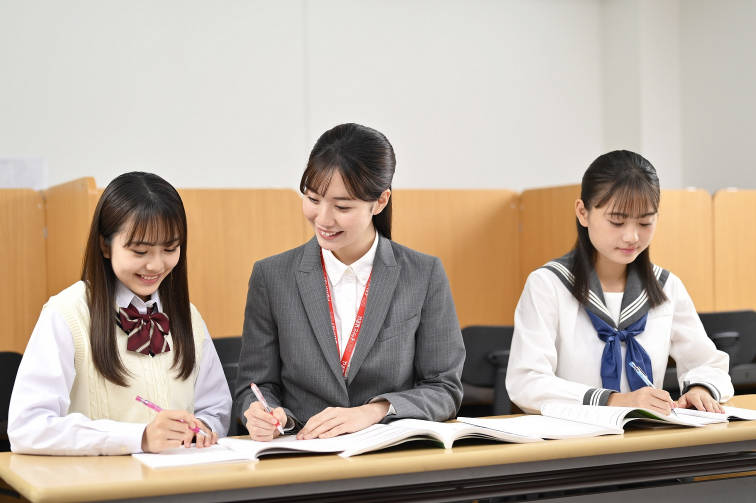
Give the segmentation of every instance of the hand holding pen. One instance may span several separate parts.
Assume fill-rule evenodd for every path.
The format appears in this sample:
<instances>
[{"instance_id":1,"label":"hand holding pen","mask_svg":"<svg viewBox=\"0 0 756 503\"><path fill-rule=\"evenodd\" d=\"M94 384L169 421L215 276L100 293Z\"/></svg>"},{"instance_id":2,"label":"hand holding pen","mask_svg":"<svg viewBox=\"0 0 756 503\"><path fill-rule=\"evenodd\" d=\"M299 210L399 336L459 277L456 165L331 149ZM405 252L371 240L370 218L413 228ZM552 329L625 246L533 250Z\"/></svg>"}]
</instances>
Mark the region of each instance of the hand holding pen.
<instances>
[{"instance_id":1,"label":"hand holding pen","mask_svg":"<svg viewBox=\"0 0 756 503\"><path fill-rule=\"evenodd\" d=\"M217 442L217 434L205 431L196 425L204 425L195 416L183 410L164 410L159 406L137 395L136 400L158 413L154 420L147 425L142 436L142 450L146 452L160 452L167 449L183 446L190 447L196 433L196 447L201 448L209 446Z\"/></svg>"},{"instance_id":2,"label":"hand holding pen","mask_svg":"<svg viewBox=\"0 0 756 503\"><path fill-rule=\"evenodd\" d=\"M278 435L285 433L282 426L287 420L286 415L282 408L271 409L257 386L253 382L250 387L258 400L252 403L244 413L246 420L246 426L253 440L262 441L267 441L271 440Z\"/></svg>"},{"instance_id":3,"label":"hand holding pen","mask_svg":"<svg viewBox=\"0 0 756 503\"><path fill-rule=\"evenodd\" d=\"M665 415L676 414L674 408L676 405L667 391L658 389L650 380L643 370L634 362L630 361L628 364L650 390L642 391L644 387L627 395L636 394L639 403L631 405L656 409L662 411Z\"/></svg>"}]
</instances>

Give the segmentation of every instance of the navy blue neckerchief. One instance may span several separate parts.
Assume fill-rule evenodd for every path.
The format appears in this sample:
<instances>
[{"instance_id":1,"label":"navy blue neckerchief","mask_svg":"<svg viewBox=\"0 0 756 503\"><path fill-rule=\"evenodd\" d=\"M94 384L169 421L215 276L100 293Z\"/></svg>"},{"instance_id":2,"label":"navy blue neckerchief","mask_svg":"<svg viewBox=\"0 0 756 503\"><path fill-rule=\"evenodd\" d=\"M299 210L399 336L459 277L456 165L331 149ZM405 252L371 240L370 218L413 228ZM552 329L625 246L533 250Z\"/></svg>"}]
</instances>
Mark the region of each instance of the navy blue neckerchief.
<instances>
[{"instance_id":1,"label":"navy blue neckerchief","mask_svg":"<svg viewBox=\"0 0 756 503\"><path fill-rule=\"evenodd\" d=\"M637 268L632 263L628 265L626 285L621 304L619 324L612 318L606 305L602 288L594 269L590 272L588 299L583 305L600 339L605 342L601 363L602 388L619 391L622 371L621 350L621 342L626 342L627 349L624 363L629 386L633 391L644 386L644 382L629 365L632 361L645 372L652 383L653 375L650 358L645 350L635 337L644 331L650 306L646 290L643 288ZM542 266L554 273L562 282L568 290L572 288L574 277L571 271L573 259L573 251L561 257L553 260ZM662 288L668 278L670 272L654 265L654 273Z\"/></svg>"}]
</instances>

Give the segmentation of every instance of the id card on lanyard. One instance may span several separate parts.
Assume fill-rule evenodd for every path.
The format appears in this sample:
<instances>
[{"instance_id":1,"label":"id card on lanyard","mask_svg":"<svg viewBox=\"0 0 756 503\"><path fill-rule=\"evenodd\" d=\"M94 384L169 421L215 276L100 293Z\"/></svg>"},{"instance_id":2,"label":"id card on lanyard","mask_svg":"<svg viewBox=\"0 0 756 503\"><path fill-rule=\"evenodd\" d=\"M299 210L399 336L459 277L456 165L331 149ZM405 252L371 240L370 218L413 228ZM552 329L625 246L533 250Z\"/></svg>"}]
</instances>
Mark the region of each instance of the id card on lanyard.
<instances>
[{"instance_id":1,"label":"id card on lanyard","mask_svg":"<svg viewBox=\"0 0 756 503\"><path fill-rule=\"evenodd\" d=\"M365 309L372 276L372 269L368 278L362 298L358 309L353 327L341 358L340 364L344 379L347 376L352 356L361 328L364 317ZM322 251L321 249L321 261L323 272L332 329L336 344L337 350L341 353L340 345L336 323L331 292Z\"/></svg>"}]
</instances>

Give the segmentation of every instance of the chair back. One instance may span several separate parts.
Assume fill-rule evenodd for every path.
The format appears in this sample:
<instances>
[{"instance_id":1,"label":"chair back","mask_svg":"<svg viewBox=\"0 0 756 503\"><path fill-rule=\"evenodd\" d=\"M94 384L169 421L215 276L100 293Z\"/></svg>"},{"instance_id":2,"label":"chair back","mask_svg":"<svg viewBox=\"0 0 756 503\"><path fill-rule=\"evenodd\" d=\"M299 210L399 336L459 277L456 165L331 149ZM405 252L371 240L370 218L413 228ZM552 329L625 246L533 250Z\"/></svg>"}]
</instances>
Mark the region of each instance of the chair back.
<instances>
[{"instance_id":1,"label":"chair back","mask_svg":"<svg viewBox=\"0 0 756 503\"><path fill-rule=\"evenodd\" d=\"M21 354L14 352L0 352L0 451L8 451L10 448L7 433L8 414L10 399L14 384L18 368L22 358Z\"/></svg>"},{"instance_id":2,"label":"chair back","mask_svg":"<svg viewBox=\"0 0 756 503\"><path fill-rule=\"evenodd\" d=\"M511 413L511 404L505 386L505 378L513 332L513 326L468 326L461 331L466 351L466 356L462 376L462 384L468 384L478 387L494 388L493 414L498 415Z\"/></svg>"}]
</instances>

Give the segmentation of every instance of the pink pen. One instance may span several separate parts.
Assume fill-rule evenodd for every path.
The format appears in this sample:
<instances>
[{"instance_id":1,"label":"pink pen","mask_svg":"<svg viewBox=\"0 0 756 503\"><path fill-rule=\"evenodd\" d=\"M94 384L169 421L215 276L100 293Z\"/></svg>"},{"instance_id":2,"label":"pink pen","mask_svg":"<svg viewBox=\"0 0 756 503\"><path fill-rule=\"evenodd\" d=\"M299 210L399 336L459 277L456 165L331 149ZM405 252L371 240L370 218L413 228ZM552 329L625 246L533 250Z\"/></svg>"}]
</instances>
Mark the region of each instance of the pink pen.
<instances>
[{"instance_id":1,"label":"pink pen","mask_svg":"<svg viewBox=\"0 0 756 503\"><path fill-rule=\"evenodd\" d=\"M250 386L257 399L261 404L264 407L265 411L273 415L272 410L268 405L264 397L255 383L251 383ZM276 418L276 426L279 432L283 435L284 431L279 421Z\"/></svg>"},{"instance_id":2,"label":"pink pen","mask_svg":"<svg viewBox=\"0 0 756 503\"><path fill-rule=\"evenodd\" d=\"M156 411L157 412L161 412L163 409L159 406L145 399L138 395L137 395L135 399L143 404L148 407ZM204 431L197 427L190 427L190 430L196 433L202 434L204 436L208 436ZM185 422L184 420L180 420L181 422Z\"/></svg>"}]
</instances>

